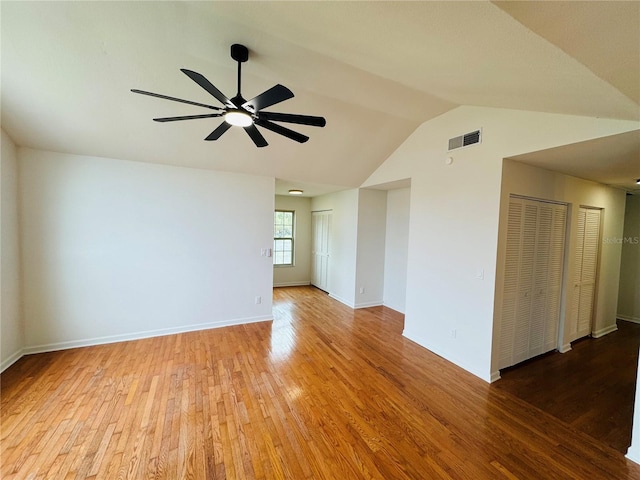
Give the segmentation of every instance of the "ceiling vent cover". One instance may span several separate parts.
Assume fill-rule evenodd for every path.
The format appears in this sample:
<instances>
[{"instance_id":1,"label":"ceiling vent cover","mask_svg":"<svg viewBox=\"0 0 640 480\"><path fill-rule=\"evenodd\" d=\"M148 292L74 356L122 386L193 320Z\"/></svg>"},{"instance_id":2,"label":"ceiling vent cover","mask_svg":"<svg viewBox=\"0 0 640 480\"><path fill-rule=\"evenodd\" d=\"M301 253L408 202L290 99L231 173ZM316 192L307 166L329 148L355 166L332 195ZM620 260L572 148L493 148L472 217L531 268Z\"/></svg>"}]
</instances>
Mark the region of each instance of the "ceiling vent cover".
<instances>
[{"instance_id":1,"label":"ceiling vent cover","mask_svg":"<svg viewBox=\"0 0 640 480\"><path fill-rule=\"evenodd\" d=\"M448 148L449 151L456 149L473 145L481 142L481 129L475 131L449 139Z\"/></svg>"}]
</instances>

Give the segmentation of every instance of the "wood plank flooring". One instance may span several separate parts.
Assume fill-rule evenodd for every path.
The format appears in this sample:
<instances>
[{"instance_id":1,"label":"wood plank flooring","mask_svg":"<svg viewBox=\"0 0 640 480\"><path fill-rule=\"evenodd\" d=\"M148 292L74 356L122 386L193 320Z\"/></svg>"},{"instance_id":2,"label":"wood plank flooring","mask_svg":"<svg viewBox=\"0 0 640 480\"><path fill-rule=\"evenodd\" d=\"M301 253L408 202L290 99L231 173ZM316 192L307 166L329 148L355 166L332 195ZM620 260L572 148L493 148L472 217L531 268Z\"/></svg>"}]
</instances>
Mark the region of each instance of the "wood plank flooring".
<instances>
[{"instance_id":1,"label":"wood plank flooring","mask_svg":"<svg viewBox=\"0 0 640 480\"><path fill-rule=\"evenodd\" d=\"M571 351L564 354L553 352L533 359L501 372L502 377L494 386L510 393L556 417L621 452L625 453L630 445L639 349L640 345L640 325L619 320L617 331L598 339L587 338L574 343Z\"/></svg>"},{"instance_id":2,"label":"wood plank flooring","mask_svg":"<svg viewBox=\"0 0 640 480\"><path fill-rule=\"evenodd\" d=\"M384 306L352 311L312 287L275 289L274 322L258 323L25 357L1 375L0 478L93 479L155 478L172 479L574 479L640 479L640 468L620 453L507 392L491 386L402 337L402 316Z\"/></svg>"}]
</instances>

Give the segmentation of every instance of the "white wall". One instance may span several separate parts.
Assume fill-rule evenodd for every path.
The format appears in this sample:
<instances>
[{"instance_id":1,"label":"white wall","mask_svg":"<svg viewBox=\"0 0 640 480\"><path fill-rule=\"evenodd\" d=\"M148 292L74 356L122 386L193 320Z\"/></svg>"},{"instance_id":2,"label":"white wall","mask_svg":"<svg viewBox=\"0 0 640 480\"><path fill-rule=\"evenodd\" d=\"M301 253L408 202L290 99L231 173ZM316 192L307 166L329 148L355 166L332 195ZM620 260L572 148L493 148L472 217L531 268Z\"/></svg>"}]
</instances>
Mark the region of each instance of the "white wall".
<instances>
[{"instance_id":1,"label":"white wall","mask_svg":"<svg viewBox=\"0 0 640 480\"><path fill-rule=\"evenodd\" d=\"M620 270L621 243L608 240L622 237L625 202L625 191L593 182L530 166L511 160L505 159L503 165L500 226L498 248L498 263L496 276L494 341L499 340L502 299L502 288L504 268L507 220L509 196L513 194L542 199L558 201L569 204L569 218L567 230L568 248L565 259L565 276L567 287L563 291L562 299L564 306L561 322L563 333L562 345L564 350L568 350L570 342L576 339L577 325L571 321L572 313L571 309L574 290L572 286L575 273L575 256L577 240L575 227L580 206L602 208L600 259L597 273L598 285L593 330L594 336L600 336L616 329L616 311ZM498 344L494 342L494 365L497 365Z\"/></svg>"},{"instance_id":2,"label":"white wall","mask_svg":"<svg viewBox=\"0 0 640 480\"><path fill-rule=\"evenodd\" d=\"M387 203L384 274L384 305L402 313L405 312L407 263L409 228L410 196L410 188L404 188L387 191Z\"/></svg>"},{"instance_id":3,"label":"white wall","mask_svg":"<svg viewBox=\"0 0 640 480\"><path fill-rule=\"evenodd\" d=\"M24 344L24 333L21 310L21 302L20 255L18 225L18 168L16 147L13 140L1 129L0 202L0 306L0 372L7 368L22 356Z\"/></svg>"},{"instance_id":4,"label":"white wall","mask_svg":"<svg viewBox=\"0 0 640 480\"><path fill-rule=\"evenodd\" d=\"M623 237L615 240L620 242L622 247L620 277L620 285L617 309L618 318L640 323L640 195L630 195L626 197Z\"/></svg>"},{"instance_id":5,"label":"white wall","mask_svg":"<svg viewBox=\"0 0 640 480\"><path fill-rule=\"evenodd\" d=\"M422 124L361 186L370 187L411 177L411 207L408 258L405 336L486 380L491 381L491 355L502 159L511 156L637 129L638 122L610 120L523 111L462 106ZM448 139L482 127L482 144L447 153ZM447 156L454 158L451 166L444 163Z\"/></svg>"},{"instance_id":6,"label":"white wall","mask_svg":"<svg viewBox=\"0 0 640 480\"><path fill-rule=\"evenodd\" d=\"M328 292L332 297L353 308L355 303L356 261L358 213L358 201L359 193L357 189L352 189L312 198L311 211L332 210L332 222L330 244L330 251L328 283Z\"/></svg>"},{"instance_id":7,"label":"white wall","mask_svg":"<svg viewBox=\"0 0 640 480\"><path fill-rule=\"evenodd\" d=\"M275 209L294 211L295 233L294 245L295 257L293 266L274 266L273 281L275 287L282 286L309 285L311 277L311 198L305 197L300 197L277 195L275 197Z\"/></svg>"},{"instance_id":8,"label":"white wall","mask_svg":"<svg viewBox=\"0 0 640 480\"><path fill-rule=\"evenodd\" d=\"M274 178L268 178L25 149L20 149L20 205L26 353L240 323L270 319L272 314L272 258L261 255L261 249L273 247ZM253 303L256 296L261 296L262 304Z\"/></svg>"},{"instance_id":9,"label":"white wall","mask_svg":"<svg viewBox=\"0 0 640 480\"><path fill-rule=\"evenodd\" d=\"M638 373L636 381L635 396L635 400L633 413L632 432L632 440L626 456L631 460L639 464L640 464L640 357L637 371Z\"/></svg>"},{"instance_id":10,"label":"white wall","mask_svg":"<svg viewBox=\"0 0 640 480\"><path fill-rule=\"evenodd\" d=\"M356 272L355 290L354 294L355 300L355 308L383 305L385 253L385 239L387 192L383 190L360 189L358 193L358 214L357 237Z\"/></svg>"}]
</instances>

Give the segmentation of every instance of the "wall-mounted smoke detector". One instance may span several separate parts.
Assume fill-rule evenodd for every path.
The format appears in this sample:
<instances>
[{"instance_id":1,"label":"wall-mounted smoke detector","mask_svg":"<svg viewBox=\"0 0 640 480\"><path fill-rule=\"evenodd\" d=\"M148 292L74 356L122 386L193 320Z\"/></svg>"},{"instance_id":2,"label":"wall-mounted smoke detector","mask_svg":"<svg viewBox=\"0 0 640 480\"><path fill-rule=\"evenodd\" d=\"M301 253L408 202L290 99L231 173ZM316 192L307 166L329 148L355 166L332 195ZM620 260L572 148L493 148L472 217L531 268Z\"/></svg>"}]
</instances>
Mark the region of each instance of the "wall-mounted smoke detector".
<instances>
[{"instance_id":1,"label":"wall-mounted smoke detector","mask_svg":"<svg viewBox=\"0 0 640 480\"><path fill-rule=\"evenodd\" d=\"M481 129L479 129L474 131L449 139L448 146L448 151L470 146L481 143Z\"/></svg>"}]
</instances>

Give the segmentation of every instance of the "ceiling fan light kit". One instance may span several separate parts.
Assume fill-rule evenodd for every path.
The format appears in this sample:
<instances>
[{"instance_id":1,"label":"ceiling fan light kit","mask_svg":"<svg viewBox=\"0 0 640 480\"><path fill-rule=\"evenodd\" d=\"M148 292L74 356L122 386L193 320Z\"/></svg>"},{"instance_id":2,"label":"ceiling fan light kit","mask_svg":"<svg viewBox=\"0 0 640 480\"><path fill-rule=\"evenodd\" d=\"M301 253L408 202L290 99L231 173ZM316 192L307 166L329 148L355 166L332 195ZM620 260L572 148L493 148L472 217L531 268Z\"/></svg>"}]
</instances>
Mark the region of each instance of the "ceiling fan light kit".
<instances>
[{"instance_id":1,"label":"ceiling fan light kit","mask_svg":"<svg viewBox=\"0 0 640 480\"><path fill-rule=\"evenodd\" d=\"M224 114L225 121L233 126L238 126L245 127L253 124L253 120L251 116L245 112L238 110L231 110Z\"/></svg>"},{"instance_id":2,"label":"ceiling fan light kit","mask_svg":"<svg viewBox=\"0 0 640 480\"><path fill-rule=\"evenodd\" d=\"M326 126L326 121L323 117L262 111L264 109L291 98L295 95L285 86L278 84L248 101L243 98L241 92L241 65L248 60L248 50L245 46L235 43L231 47L231 57L238 63L237 90L236 96L230 99L221 92L201 74L187 69L180 70L225 106L219 107L132 88L132 92L196 106L216 111L216 113L170 117L153 118L158 122L167 122L218 117L223 117L223 122L204 139L208 141L215 141L230 128L234 126L243 128L257 147L263 147L269 145L256 126L272 131L300 143L306 142L310 137L273 122L281 122L321 127Z\"/></svg>"}]
</instances>

